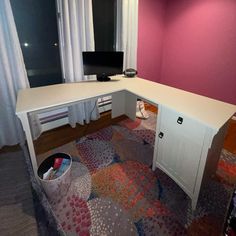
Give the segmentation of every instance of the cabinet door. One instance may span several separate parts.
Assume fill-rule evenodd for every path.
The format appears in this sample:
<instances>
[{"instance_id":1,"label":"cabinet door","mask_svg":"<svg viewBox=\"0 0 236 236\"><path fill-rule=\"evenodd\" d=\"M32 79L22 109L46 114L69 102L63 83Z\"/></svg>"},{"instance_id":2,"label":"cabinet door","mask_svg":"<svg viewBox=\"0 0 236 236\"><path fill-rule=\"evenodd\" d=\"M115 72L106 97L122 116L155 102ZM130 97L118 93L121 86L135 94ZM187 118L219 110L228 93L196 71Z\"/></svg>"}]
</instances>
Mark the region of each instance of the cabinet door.
<instances>
[{"instance_id":1,"label":"cabinet door","mask_svg":"<svg viewBox=\"0 0 236 236\"><path fill-rule=\"evenodd\" d=\"M157 157L157 165L165 172L176 182L177 182L184 191L191 196L193 195L201 154L205 132L205 126L194 120L190 118L181 115L170 109L163 107L161 108L160 127L160 133L162 133L159 138L158 142Z\"/></svg>"}]
</instances>

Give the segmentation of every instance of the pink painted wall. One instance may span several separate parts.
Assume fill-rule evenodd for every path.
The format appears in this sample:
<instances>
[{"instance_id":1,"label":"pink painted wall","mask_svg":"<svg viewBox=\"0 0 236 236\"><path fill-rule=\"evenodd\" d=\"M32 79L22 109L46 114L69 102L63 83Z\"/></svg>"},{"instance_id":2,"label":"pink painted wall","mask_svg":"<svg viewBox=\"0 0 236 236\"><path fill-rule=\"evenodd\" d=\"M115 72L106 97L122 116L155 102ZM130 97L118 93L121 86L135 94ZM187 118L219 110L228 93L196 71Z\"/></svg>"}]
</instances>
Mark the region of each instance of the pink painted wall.
<instances>
[{"instance_id":1,"label":"pink painted wall","mask_svg":"<svg viewBox=\"0 0 236 236\"><path fill-rule=\"evenodd\" d=\"M165 29L163 49L163 58L161 70L161 83L186 90L231 103L236 104L236 0L182 0L174 1L168 0L165 22ZM155 54L151 53L152 60L156 61ZM150 43L147 47L152 47ZM143 56L139 52L139 57ZM146 22L142 20L144 25ZM158 55L157 60L160 60Z\"/></svg>"},{"instance_id":2,"label":"pink painted wall","mask_svg":"<svg viewBox=\"0 0 236 236\"><path fill-rule=\"evenodd\" d=\"M163 38L164 22L165 9L166 1L164 0L139 0L139 12L138 41L137 64L138 75L143 78L148 79L154 81L160 81L161 63Z\"/></svg>"}]
</instances>

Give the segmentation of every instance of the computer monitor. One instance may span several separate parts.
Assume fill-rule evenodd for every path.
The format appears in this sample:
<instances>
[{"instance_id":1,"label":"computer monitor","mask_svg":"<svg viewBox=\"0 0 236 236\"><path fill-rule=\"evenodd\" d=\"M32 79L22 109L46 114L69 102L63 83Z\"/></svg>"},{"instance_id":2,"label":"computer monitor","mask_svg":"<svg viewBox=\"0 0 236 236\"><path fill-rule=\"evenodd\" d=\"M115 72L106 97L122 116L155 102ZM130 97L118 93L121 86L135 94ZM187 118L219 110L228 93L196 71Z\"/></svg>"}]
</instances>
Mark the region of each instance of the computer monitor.
<instances>
[{"instance_id":1,"label":"computer monitor","mask_svg":"<svg viewBox=\"0 0 236 236\"><path fill-rule=\"evenodd\" d=\"M98 81L108 81L110 80L109 76L123 73L123 52L119 51L120 52L112 51L97 51L93 52L83 52L83 63L84 75L96 75Z\"/></svg>"}]
</instances>

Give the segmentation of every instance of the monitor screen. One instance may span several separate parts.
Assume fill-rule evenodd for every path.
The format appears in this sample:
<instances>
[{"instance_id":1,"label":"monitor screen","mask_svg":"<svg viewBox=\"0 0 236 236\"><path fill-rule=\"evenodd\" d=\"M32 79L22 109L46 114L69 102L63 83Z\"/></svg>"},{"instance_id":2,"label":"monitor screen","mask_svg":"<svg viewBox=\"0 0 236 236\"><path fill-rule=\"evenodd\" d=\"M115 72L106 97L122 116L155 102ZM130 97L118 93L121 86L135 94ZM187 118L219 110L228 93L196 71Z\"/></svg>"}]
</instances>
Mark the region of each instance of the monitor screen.
<instances>
[{"instance_id":1,"label":"monitor screen","mask_svg":"<svg viewBox=\"0 0 236 236\"><path fill-rule=\"evenodd\" d=\"M123 73L123 52L119 52L111 51L107 52L103 51L100 52L96 51L94 52L83 52L83 61L84 75L97 75L97 79L100 81L108 81L109 79L108 75L109 76Z\"/></svg>"}]
</instances>

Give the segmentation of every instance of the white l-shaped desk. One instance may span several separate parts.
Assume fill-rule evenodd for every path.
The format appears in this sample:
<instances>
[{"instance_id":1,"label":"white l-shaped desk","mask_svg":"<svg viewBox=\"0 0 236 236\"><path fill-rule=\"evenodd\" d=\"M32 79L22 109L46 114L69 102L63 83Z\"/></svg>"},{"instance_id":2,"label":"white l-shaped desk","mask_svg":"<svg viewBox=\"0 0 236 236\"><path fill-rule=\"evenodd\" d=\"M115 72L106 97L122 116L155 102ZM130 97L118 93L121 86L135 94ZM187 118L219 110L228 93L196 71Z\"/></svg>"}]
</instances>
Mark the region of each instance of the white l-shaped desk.
<instances>
[{"instance_id":1,"label":"white l-shaped desk","mask_svg":"<svg viewBox=\"0 0 236 236\"><path fill-rule=\"evenodd\" d=\"M29 121L29 113L34 112L39 112L54 108L64 107L93 98L98 98L108 95L112 95L112 118L125 114L132 119L135 119L137 98L141 98L159 107L158 112L156 135L153 160L153 171L157 167L161 169L175 181L188 195L192 200L192 208L195 210L202 182L205 177L211 175L216 169L219 158L228 121L233 116L236 111L236 106L195 94L139 78L125 78L122 76L114 76L110 82L84 81L79 83L61 84L35 88L24 89L19 91L17 100L16 113L20 119L25 132L29 151L34 172L37 178L37 162L31 132Z\"/></svg>"}]
</instances>

